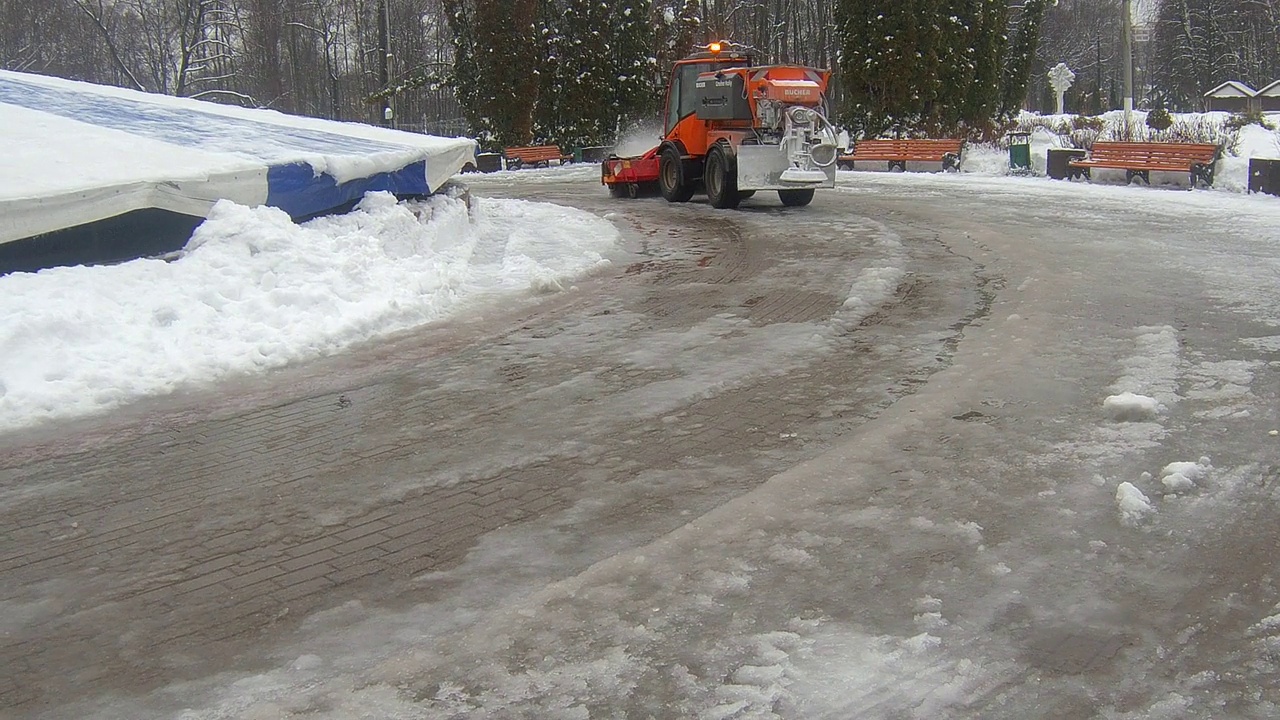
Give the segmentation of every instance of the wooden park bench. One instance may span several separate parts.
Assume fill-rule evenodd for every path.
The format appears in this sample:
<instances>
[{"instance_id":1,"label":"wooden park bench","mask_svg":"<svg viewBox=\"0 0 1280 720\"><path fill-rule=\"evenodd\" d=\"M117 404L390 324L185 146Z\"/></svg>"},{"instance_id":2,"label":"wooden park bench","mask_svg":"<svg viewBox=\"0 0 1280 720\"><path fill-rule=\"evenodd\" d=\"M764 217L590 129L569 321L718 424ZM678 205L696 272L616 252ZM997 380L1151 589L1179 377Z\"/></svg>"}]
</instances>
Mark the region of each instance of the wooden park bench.
<instances>
[{"instance_id":1,"label":"wooden park bench","mask_svg":"<svg viewBox=\"0 0 1280 720\"><path fill-rule=\"evenodd\" d=\"M513 170L526 166L533 167L549 167L549 162L553 160L560 164L571 161L573 156L564 154L557 145L540 145L538 146L508 147L504 152L507 163L507 168Z\"/></svg>"},{"instance_id":2,"label":"wooden park bench","mask_svg":"<svg viewBox=\"0 0 1280 720\"><path fill-rule=\"evenodd\" d=\"M958 169L965 141L961 139L871 139L857 141L852 152L838 157L839 167L853 170L855 162L872 161L885 161L889 170L898 169L905 171L907 162L936 162L941 163L943 170Z\"/></svg>"},{"instance_id":3,"label":"wooden park bench","mask_svg":"<svg viewBox=\"0 0 1280 720\"><path fill-rule=\"evenodd\" d=\"M1211 187L1214 179L1214 166L1220 153L1220 148L1213 144L1157 142L1124 142L1100 141L1094 143L1086 158L1074 158L1068 161L1068 179L1074 179L1081 176L1091 178L1090 169L1095 168L1122 169L1126 171L1126 182L1132 182L1134 177L1139 177L1149 186L1151 171L1167 171L1188 173L1192 189L1198 180Z\"/></svg>"}]
</instances>

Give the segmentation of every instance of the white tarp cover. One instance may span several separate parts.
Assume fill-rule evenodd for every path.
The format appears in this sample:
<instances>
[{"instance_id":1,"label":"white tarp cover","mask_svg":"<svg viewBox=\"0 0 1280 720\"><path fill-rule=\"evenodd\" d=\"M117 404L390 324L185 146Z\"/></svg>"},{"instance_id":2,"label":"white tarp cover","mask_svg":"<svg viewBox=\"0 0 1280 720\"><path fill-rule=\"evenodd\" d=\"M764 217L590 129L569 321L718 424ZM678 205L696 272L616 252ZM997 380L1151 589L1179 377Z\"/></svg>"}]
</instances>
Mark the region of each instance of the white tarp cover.
<instances>
[{"instance_id":1,"label":"white tarp cover","mask_svg":"<svg viewBox=\"0 0 1280 720\"><path fill-rule=\"evenodd\" d=\"M5 141L0 157L0 244L152 207L203 217L219 198L251 206L266 204L282 208L297 219L339 207L373 189L405 194L429 194L474 158L475 142L466 138L442 138L372 126L287 115L274 111L243 108L24 73L0 71L0 136Z\"/></svg>"}]
</instances>

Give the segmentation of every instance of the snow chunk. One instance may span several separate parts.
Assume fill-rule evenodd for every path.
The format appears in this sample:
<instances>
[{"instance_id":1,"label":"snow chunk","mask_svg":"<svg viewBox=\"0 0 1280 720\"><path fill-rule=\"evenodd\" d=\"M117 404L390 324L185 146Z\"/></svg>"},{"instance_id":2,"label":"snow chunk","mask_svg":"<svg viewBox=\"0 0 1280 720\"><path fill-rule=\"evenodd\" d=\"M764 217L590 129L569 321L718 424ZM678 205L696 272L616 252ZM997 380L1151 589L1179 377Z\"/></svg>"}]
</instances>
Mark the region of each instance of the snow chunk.
<instances>
[{"instance_id":1,"label":"snow chunk","mask_svg":"<svg viewBox=\"0 0 1280 720\"><path fill-rule=\"evenodd\" d=\"M1103 407L1108 417L1112 420L1118 422L1137 422L1154 420L1158 415L1161 409L1159 402L1150 397L1126 391L1119 394L1109 396L1104 400Z\"/></svg>"},{"instance_id":2,"label":"snow chunk","mask_svg":"<svg viewBox=\"0 0 1280 720\"><path fill-rule=\"evenodd\" d=\"M933 650L941 646L941 639L926 632L906 639L901 642L901 646L905 649L913 653L919 653Z\"/></svg>"},{"instance_id":3,"label":"snow chunk","mask_svg":"<svg viewBox=\"0 0 1280 720\"><path fill-rule=\"evenodd\" d=\"M767 687L782 680L784 675L784 668L779 665L762 666L752 665L745 665L735 670L731 678L734 683L741 685L751 685Z\"/></svg>"},{"instance_id":4,"label":"snow chunk","mask_svg":"<svg viewBox=\"0 0 1280 720\"><path fill-rule=\"evenodd\" d=\"M942 604L941 599L928 595L917 599L915 603L917 610L923 613L932 612L940 612Z\"/></svg>"},{"instance_id":5,"label":"snow chunk","mask_svg":"<svg viewBox=\"0 0 1280 720\"><path fill-rule=\"evenodd\" d=\"M929 631L939 629L949 625L949 622L944 618L940 612L925 612L914 616L914 624L923 631Z\"/></svg>"},{"instance_id":6,"label":"snow chunk","mask_svg":"<svg viewBox=\"0 0 1280 720\"><path fill-rule=\"evenodd\" d=\"M312 654L302 654L292 663L291 668L296 671L306 671L315 670L321 668L324 663L323 659L316 655Z\"/></svg>"},{"instance_id":7,"label":"snow chunk","mask_svg":"<svg viewBox=\"0 0 1280 720\"><path fill-rule=\"evenodd\" d=\"M1167 465L1160 471L1161 481L1170 492L1182 492L1196 487L1198 481L1202 480L1207 476L1208 470L1212 467L1208 457L1201 457L1198 462L1174 462Z\"/></svg>"},{"instance_id":8,"label":"snow chunk","mask_svg":"<svg viewBox=\"0 0 1280 720\"><path fill-rule=\"evenodd\" d=\"M1121 513L1122 522L1128 525L1135 525L1148 515L1155 512L1155 509L1146 495L1134 485L1128 482L1121 482L1116 491L1116 501Z\"/></svg>"},{"instance_id":9,"label":"snow chunk","mask_svg":"<svg viewBox=\"0 0 1280 720\"><path fill-rule=\"evenodd\" d=\"M1160 472L1161 477L1173 474L1181 474L1192 480L1199 480L1206 476L1208 471L1212 467L1208 458L1203 456L1196 462L1173 462L1166 465Z\"/></svg>"},{"instance_id":10,"label":"snow chunk","mask_svg":"<svg viewBox=\"0 0 1280 720\"><path fill-rule=\"evenodd\" d=\"M1280 628L1280 614L1276 614L1264 618L1254 625L1249 628L1248 633L1250 635L1270 634Z\"/></svg>"}]
</instances>

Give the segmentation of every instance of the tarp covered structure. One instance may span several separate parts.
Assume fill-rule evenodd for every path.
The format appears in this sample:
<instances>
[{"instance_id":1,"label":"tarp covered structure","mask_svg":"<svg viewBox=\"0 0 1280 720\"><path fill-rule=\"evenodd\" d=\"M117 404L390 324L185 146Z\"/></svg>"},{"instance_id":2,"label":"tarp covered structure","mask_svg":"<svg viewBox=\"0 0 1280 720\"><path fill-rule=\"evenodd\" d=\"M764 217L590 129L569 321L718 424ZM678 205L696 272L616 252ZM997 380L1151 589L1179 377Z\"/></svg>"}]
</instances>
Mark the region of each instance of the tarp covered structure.
<instances>
[{"instance_id":1,"label":"tarp covered structure","mask_svg":"<svg viewBox=\"0 0 1280 720\"><path fill-rule=\"evenodd\" d=\"M341 207L372 190L408 195L432 193L474 158L475 142L466 138L440 138L367 125L293 116L273 111L242 108L23 73L0 71L0 135L4 140L4 152L0 153L0 245L150 208L203 218L216 201L226 199L252 206L278 206L297 220Z\"/></svg>"}]
</instances>

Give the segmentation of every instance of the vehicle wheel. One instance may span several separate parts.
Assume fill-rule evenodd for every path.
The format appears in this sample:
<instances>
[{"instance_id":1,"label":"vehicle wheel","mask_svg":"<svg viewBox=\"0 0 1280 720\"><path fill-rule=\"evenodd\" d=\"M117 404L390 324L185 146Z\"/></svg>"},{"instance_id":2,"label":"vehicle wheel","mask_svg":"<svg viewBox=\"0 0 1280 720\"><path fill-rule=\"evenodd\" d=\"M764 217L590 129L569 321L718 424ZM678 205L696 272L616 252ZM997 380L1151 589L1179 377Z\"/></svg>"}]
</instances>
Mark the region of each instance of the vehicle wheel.
<instances>
[{"instance_id":1,"label":"vehicle wheel","mask_svg":"<svg viewBox=\"0 0 1280 720\"><path fill-rule=\"evenodd\" d=\"M713 207L721 209L731 209L737 207L741 199L737 189L737 180L736 163L729 150L722 144L716 144L708 153L704 175L704 182L709 202Z\"/></svg>"},{"instance_id":2,"label":"vehicle wheel","mask_svg":"<svg viewBox=\"0 0 1280 720\"><path fill-rule=\"evenodd\" d=\"M626 192L627 196L631 199L637 199L639 195L640 188L638 183L628 183L626 187Z\"/></svg>"},{"instance_id":3,"label":"vehicle wheel","mask_svg":"<svg viewBox=\"0 0 1280 720\"><path fill-rule=\"evenodd\" d=\"M815 190L812 187L807 189L781 190L777 191L782 204L789 207L798 207L807 205L813 200Z\"/></svg>"},{"instance_id":4,"label":"vehicle wheel","mask_svg":"<svg viewBox=\"0 0 1280 720\"><path fill-rule=\"evenodd\" d=\"M659 161L659 181L660 191L663 197L670 202L687 202L692 196L694 191L693 184L686 181L683 168L683 161L680 154L674 146L668 146L662 151Z\"/></svg>"}]
</instances>

